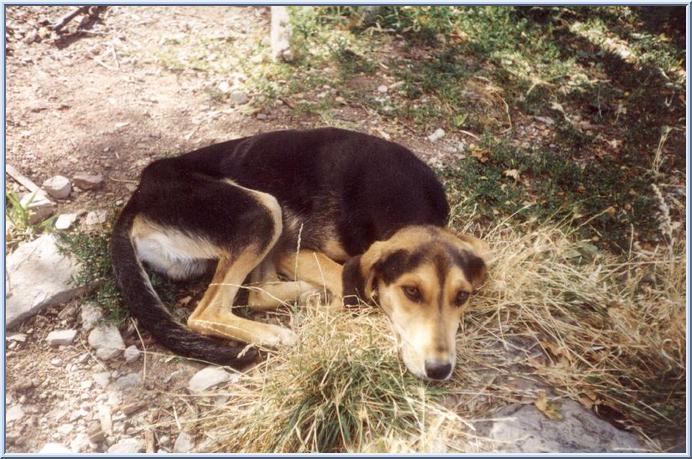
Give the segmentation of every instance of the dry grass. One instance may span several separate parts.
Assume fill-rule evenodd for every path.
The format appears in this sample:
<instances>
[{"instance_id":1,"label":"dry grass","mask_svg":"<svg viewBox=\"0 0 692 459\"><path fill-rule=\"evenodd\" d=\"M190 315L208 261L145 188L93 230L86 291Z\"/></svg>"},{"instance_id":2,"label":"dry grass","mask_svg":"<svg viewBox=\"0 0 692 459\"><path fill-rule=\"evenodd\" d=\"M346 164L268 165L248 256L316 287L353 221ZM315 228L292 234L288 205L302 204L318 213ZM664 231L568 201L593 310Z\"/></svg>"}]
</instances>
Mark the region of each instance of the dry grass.
<instances>
[{"instance_id":1,"label":"dry grass","mask_svg":"<svg viewBox=\"0 0 692 459\"><path fill-rule=\"evenodd\" d=\"M387 321L376 311L345 312L325 307L303 308L291 316L301 340L300 346L273 355L241 381L228 387L229 403L198 420L201 430L218 441L218 452L360 452L491 451L497 446L476 434L474 422L492 417L494 410L511 402L532 403L541 391L534 379L553 387L553 397L570 397L620 425L650 436L685 427L685 276L684 247L676 245L652 252L634 251L625 259L594 251L590 246L574 241L567 228L551 227L525 232L504 224L485 235L495 251L490 280L465 318L459 336L459 362L453 379L445 384L426 384L407 373L399 360Z\"/></svg>"}]
</instances>

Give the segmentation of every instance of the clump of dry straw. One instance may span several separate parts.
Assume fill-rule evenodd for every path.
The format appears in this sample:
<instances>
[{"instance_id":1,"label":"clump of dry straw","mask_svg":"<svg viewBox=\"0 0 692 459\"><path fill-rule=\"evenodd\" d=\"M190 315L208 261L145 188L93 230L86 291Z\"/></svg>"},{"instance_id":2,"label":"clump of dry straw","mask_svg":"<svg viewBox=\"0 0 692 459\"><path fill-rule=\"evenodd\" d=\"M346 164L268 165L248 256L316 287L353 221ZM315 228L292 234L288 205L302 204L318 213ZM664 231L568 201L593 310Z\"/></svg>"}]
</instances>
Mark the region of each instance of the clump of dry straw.
<instances>
[{"instance_id":1,"label":"clump of dry straw","mask_svg":"<svg viewBox=\"0 0 692 459\"><path fill-rule=\"evenodd\" d=\"M685 276L684 247L673 245L672 250L634 251L619 258L576 240L568 228L557 225L528 230L504 223L483 236L494 250L488 285L475 297L459 333L457 369L451 381L441 384L424 383L407 373L397 356L394 340L385 317L378 310L352 312L323 307L299 308L292 316L292 325L300 337L300 345L276 353L240 381L228 387L229 402L198 420L202 430L217 441L216 450L229 452L488 451L497 447L474 430L478 420L492 418L494 411L510 402L531 403L539 396L535 386L520 383L536 378L550 387L555 396L571 398L621 426L652 436L685 425Z\"/></svg>"}]
</instances>

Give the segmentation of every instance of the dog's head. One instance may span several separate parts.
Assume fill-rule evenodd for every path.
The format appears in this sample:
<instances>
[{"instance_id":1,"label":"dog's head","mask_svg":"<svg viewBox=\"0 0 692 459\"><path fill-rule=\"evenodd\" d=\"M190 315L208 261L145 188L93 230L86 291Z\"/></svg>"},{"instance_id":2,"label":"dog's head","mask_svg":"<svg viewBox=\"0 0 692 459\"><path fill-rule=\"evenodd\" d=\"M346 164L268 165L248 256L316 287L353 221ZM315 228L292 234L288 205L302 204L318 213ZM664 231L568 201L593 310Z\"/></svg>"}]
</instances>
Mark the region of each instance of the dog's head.
<instances>
[{"instance_id":1,"label":"dog's head","mask_svg":"<svg viewBox=\"0 0 692 459\"><path fill-rule=\"evenodd\" d=\"M468 304L470 295L485 281L487 246L482 240L466 235L456 235L448 229L429 226L411 226L400 230L387 240L375 242L363 255L354 257L345 264L343 274L344 298L345 304L356 304L358 300L381 306L392 322L399 344L402 358L408 369L418 377L439 380L448 379L452 373L456 359L456 335L462 315Z\"/></svg>"}]
</instances>

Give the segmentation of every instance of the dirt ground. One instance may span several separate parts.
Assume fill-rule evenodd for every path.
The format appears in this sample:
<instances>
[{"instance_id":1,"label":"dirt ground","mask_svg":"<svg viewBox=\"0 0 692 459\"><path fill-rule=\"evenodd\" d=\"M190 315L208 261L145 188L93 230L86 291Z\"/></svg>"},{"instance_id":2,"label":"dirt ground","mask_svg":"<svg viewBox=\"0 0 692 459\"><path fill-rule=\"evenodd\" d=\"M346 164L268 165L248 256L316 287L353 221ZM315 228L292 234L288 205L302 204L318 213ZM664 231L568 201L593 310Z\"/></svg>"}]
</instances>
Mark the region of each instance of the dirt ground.
<instances>
[{"instance_id":1,"label":"dirt ground","mask_svg":"<svg viewBox=\"0 0 692 459\"><path fill-rule=\"evenodd\" d=\"M207 90L218 85L206 72L191 70L175 72L164 69L151 55L152 48L173 36L205 35L232 42L242 49L253 50L258 42L269 40L269 8L211 7L109 7L76 34L79 16L58 35L46 29L75 7L7 7L6 142L7 161L39 185L54 175L72 176L81 171L105 176L104 186L98 191L73 191L69 198L58 202L57 213L113 209L127 200L143 167L155 158L186 151L215 142L275 129L316 127L323 124L318 118L302 119L280 104L260 119L246 106L219 105L210 100ZM60 443L81 452L101 452L125 436L145 439L147 452L171 451L180 430L191 432L198 451L206 449L203 436L194 434L194 425L185 424L216 401L197 397L191 404L185 388L190 377L203 365L174 357L143 336L143 342L131 325L123 334L127 345L146 347L146 357L127 364L120 358L104 362L95 358L86 342L87 333L81 330L73 345L52 348L44 340L52 329L79 328L79 300L30 318L17 331L26 335L26 341L7 340L7 385L6 406L21 405L24 416L7 424L7 452L37 452L48 442ZM405 135L393 139L432 159L449 154L442 143ZM109 372L112 381L131 372L143 375L143 390L122 390L112 383L104 390L92 377ZM378 134L378 119L356 107L344 107L336 115L357 123L362 130ZM26 191L8 179L8 189L19 192ZM96 432L107 428L103 442ZM82 217L76 227L87 229ZM145 404L132 412L134 402ZM112 426L108 433L108 417Z\"/></svg>"}]
</instances>

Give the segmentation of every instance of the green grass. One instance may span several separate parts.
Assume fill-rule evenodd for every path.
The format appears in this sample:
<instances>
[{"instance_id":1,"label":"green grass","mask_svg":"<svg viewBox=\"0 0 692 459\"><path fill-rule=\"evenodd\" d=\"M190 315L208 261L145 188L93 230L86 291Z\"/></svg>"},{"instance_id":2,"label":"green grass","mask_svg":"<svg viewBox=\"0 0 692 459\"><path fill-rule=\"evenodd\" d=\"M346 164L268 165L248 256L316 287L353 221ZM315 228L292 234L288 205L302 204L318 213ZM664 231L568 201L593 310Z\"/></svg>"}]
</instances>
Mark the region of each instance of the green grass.
<instances>
[{"instance_id":1,"label":"green grass","mask_svg":"<svg viewBox=\"0 0 692 459\"><path fill-rule=\"evenodd\" d=\"M72 280L73 284L80 286L87 285L96 285L88 299L93 301L103 309L107 321L120 325L129 317L129 312L124 304L112 273L112 266L109 248L110 240L110 231L102 231L85 233L86 232L59 233L59 242L61 249L73 255L80 264L80 268ZM174 301L178 286L167 278L150 272L150 281L165 305L171 305Z\"/></svg>"},{"instance_id":2,"label":"green grass","mask_svg":"<svg viewBox=\"0 0 692 459\"><path fill-rule=\"evenodd\" d=\"M637 190L646 190L652 178L644 174L633 176L622 163L609 158L589 163L583 168L561 155L548 151L529 152L510 146L504 141L485 137L476 148L475 154L486 158L485 163L471 156L437 172L446 186L451 205L459 208L462 215L477 215L485 225L517 213L520 220L534 220L539 224L552 220L566 220L578 225L585 223L580 232L583 237L592 238L608 248L618 252L628 248L632 226L636 226L639 231L653 238L658 229L657 203L650 188L646 194L638 194Z\"/></svg>"}]
</instances>

